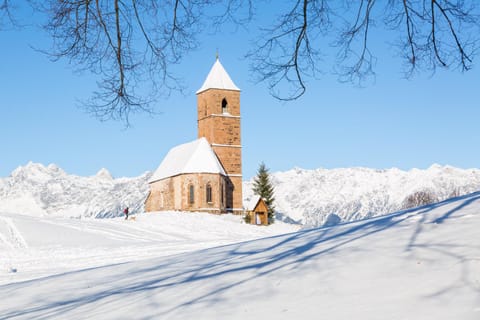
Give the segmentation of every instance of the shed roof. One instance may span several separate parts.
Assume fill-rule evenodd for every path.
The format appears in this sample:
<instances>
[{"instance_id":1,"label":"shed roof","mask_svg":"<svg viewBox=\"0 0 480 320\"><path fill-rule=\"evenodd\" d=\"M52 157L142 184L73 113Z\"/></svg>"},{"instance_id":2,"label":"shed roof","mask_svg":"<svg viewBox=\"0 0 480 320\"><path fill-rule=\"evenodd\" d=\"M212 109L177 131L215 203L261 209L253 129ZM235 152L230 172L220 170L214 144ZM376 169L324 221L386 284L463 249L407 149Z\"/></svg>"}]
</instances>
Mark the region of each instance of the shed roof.
<instances>
[{"instance_id":1,"label":"shed roof","mask_svg":"<svg viewBox=\"0 0 480 320\"><path fill-rule=\"evenodd\" d=\"M158 168L154 173L148 182L150 183L180 174L191 173L218 173L226 176L226 174L221 164L206 138L203 137L194 141L176 146L170 150Z\"/></svg>"},{"instance_id":2,"label":"shed roof","mask_svg":"<svg viewBox=\"0 0 480 320\"><path fill-rule=\"evenodd\" d=\"M201 88L195 93L198 94L206 90L211 89L220 89L240 91L240 90L234 83L220 62L218 58L217 58Z\"/></svg>"},{"instance_id":3,"label":"shed roof","mask_svg":"<svg viewBox=\"0 0 480 320\"><path fill-rule=\"evenodd\" d=\"M253 197L249 199L244 201L243 205L246 210L249 211L253 211L257 205L261 198L259 195L254 195Z\"/></svg>"}]
</instances>

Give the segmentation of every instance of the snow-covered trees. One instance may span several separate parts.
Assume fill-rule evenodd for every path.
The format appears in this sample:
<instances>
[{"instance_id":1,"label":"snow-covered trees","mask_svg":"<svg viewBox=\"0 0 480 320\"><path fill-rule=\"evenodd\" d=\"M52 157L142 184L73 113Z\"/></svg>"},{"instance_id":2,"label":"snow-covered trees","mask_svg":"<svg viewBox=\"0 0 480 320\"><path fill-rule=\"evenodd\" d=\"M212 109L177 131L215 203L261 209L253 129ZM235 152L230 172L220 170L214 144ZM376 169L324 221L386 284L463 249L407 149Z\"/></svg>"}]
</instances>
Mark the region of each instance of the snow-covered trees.
<instances>
[{"instance_id":1,"label":"snow-covered trees","mask_svg":"<svg viewBox=\"0 0 480 320\"><path fill-rule=\"evenodd\" d=\"M408 196L404 201L402 206L404 210L405 209L413 208L430 204L439 201L432 190L422 190L414 193Z\"/></svg>"}]
</instances>

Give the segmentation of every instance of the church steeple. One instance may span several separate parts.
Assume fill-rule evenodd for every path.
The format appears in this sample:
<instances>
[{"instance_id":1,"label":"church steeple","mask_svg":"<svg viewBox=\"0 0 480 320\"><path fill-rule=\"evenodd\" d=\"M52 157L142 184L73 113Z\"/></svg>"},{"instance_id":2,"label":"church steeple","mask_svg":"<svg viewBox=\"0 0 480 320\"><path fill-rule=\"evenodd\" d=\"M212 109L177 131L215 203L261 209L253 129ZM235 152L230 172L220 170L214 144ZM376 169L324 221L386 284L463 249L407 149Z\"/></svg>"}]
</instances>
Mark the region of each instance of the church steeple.
<instances>
[{"instance_id":1,"label":"church steeple","mask_svg":"<svg viewBox=\"0 0 480 320\"><path fill-rule=\"evenodd\" d=\"M241 152L240 104L240 90L232 80L220 62L221 61L217 58L202 86L197 92L198 120L198 138L205 137L211 145L225 170L229 183L226 192L227 200L226 205L229 211L241 213L243 205L242 196L242 175Z\"/></svg>"},{"instance_id":2,"label":"church steeple","mask_svg":"<svg viewBox=\"0 0 480 320\"><path fill-rule=\"evenodd\" d=\"M203 211L217 213L232 212L238 214L243 213L241 145L240 114L240 90L234 83L219 61L218 56L202 86L197 92L198 122L198 140L172 148L149 181L150 192L145 201L145 208L146 212L170 210Z\"/></svg>"},{"instance_id":3,"label":"church steeple","mask_svg":"<svg viewBox=\"0 0 480 320\"><path fill-rule=\"evenodd\" d=\"M209 89L218 89L240 91L240 89L235 85L219 60L217 54L217 58L208 75L200 89L195 93L198 94Z\"/></svg>"}]
</instances>

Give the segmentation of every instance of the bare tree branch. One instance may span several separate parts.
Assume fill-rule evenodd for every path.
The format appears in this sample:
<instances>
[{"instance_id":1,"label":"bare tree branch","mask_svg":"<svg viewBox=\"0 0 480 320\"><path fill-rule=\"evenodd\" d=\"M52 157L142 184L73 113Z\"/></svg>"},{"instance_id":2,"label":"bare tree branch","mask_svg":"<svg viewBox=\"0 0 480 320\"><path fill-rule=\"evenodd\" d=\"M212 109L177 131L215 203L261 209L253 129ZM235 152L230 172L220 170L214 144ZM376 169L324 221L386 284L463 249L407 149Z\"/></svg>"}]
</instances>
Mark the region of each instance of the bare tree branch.
<instances>
[{"instance_id":1,"label":"bare tree branch","mask_svg":"<svg viewBox=\"0 0 480 320\"><path fill-rule=\"evenodd\" d=\"M370 26L372 23L372 11L375 4L375 0L361 0L357 10L355 21L352 25L347 27L341 34L337 44L341 49L339 56L339 63L341 64L350 63L344 67L340 74L341 81L355 82L360 84L366 80L367 78L375 75L373 68L376 60L369 49L368 40L370 30ZM353 47L358 37L360 40L359 53Z\"/></svg>"},{"instance_id":2,"label":"bare tree branch","mask_svg":"<svg viewBox=\"0 0 480 320\"><path fill-rule=\"evenodd\" d=\"M251 22L253 18L254 14L254 9L253 0L226 0L222 1L219 1L222 6L219 13L212 16L212 23L214 27L216 32L222 32L221 27L226 24L229 23L233 24L236 27L241 27ZM241 13L245 10L245 16Z\"/></svg>"},{"instance_id":3,"label":"bare tree branch","mask_svg":"<svg viewBox=\"0 0 480 320\"><path fill-rule=\"evenodd\" d=\"M469 54L465 53L464 44L459 40L458 31L453 24L452 19L448 13L452 13L452 17L458 17L462 20L468 16L468 13L464 12L461 7L453 7L449 6L449 2L447 0L445 6L442 6L437 0L432 0L432 24L433 26L434 7L437 7L440 12L448 25L448 29L452 37L454 38L457 52L460 56L460 64L463 70L467 70L470 69L470 64L472 61ZM447 66L440 57L440 54L435 43L435 50L436 56L439 61L443 66ZM434 43L436 42L434 39Z\"/></svg>"},{"instance_id":4,"label":"bare tree branch","mask_svg":"<svg viewBox=\"0 0 480 320\"><path fill-rule=\"evenodd\" d=\"M412 69L414 69L416 64L416 53L414 41L414 27L413 22L411 18L410 13L411 10L408 4L407 0L403 0L403 6L405 17L405 23L407 30L407 42L408 46L410 49L410 56L408 57L409 61L412 67Z\"/></svg>"},{"instance_id":5,"label":"bare tree branch","mask_svg":"<svg viewBox=\"0 0 480 320\"><path fill-rule=\"evenodd\" d=\"M153 0L146 1L130 0L96 0L56 1L50 0L46 12L51 17L45 27L54 40L52 49L48 50L49 55L55 60L66 58L80 70L89 70L103 77L98 83L98 89L89 101L84 101L83 106L101 120L120 119L129 125L129 114L139 112L154 112L151 102L161 94L169 94L171 90L182 89L181 83L169 71L171 65L179 62L185 53L190 51L196 47L196 27L195 21L201 14L201 7L197 7L194 0L178 0L159 4ZM140 83L149 85L139 87Z\"/></svg>"},{"instance_id":6,"label":"bare tree branch","mask_svg":"<svg viewBox=\"0 0 480 320\"><path fill-rule=\"evenodd\" d=\"M407 65L407 77L411 76L416 69L435 71L436 67L448 68L458 66L463 71L469 70L473 62L473 56L478 48L478 44L480 28L478 12L478 5L471 1L425 0L419 1L403 0L403 12L395 15L385 23L397 32L403 20L406 31L406 40L402 41L399 49L409 48L409 53L405 54ZM395 5L391 0L390 6L394 9Z\"/></svg>"},{"instance_id":7,"label":"bare tree branch","mask_svg":"<svg viewBox=\"0 0 480 320\"><path fill-rule=\"evenodd\" d=\"M252 68L257 72L259 81L267 81L272 94L280 100L293 100L303 95L306 89L304 78L308 76L314 76L317 70L316 63L320 56L319 51L311 46L310 33L311 29L321 32L326 31L329 24L329 9L326 0L297 0L289 12L281 16L273 28L265 29L263 34L254 51L247 54L253 61Z\"/></svg>"},{"instance_id":8,"label":"bare tree branch","mask_svg":"<svg viewBox=\"0 0 480 320\"><path fill-rule=\"evenodd\" d=\"M10 0L1 0L0 3L0 30L5 29L10 25L11 26L19 26L19 24L17 20L14 16L14 12L12 10L12 5Z\"/></svg>"},{"instance_id":9,"label":"bare tree branch","mask_svg":"<svg viewBox=\"0 0 480 320\"><path fill-rule=\"evenodd\" d=\"M252 61L251 67L257 76L257 80L266 82L273 96L282 100L297 99L305 93L310 79L325 71L324 59L330 55L336 58L334 65L340 80L360 84L375 77L375 47L371 42L379 32L389 32L398 38L396 50L404 59L406 77L410 77L418 70L435 72L436 68L457 68L463 71L469 70L479 49L480 31L480 4L475 0L390 0L386 1L366 0L296 0L273 7L269 4L268 9L278 9L277 19L272 22L260 15L263 28L254 48L247 55ZM31 4L45 13L46 20L45 27L52 37L52 47L46 51L54 60L66 59L79 71L89 71L99 76L98 87L89 100L83 102L84 107L102 120L115 119L123 120L128 126L130 114L140 112L155 113L152 102L161 96L182 88L181 82L171 71L172 65L180 63L185 55L198 47L197 37L204 30L224 31L223 25L242 27L253 19L263 0L165 0L26 0L22 3ZM12 0L0 0L0 25L13 22ZM336 54L331 55L332 47Z\"/></svg>"}]
</instances>

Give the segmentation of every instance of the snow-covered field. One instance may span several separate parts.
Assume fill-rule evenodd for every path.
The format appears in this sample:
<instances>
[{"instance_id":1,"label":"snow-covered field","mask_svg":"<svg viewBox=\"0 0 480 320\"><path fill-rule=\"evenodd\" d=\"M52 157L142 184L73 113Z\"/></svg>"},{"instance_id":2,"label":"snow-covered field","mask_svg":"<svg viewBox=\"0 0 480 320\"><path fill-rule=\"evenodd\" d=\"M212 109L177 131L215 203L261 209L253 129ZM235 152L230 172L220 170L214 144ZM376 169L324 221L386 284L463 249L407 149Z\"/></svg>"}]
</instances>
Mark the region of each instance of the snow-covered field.
<instances>
[{"instance_id":1,"label":"snow-covered field","mask_svg":"<svg viewBox=\"0 0 480 320\"><path fill-rule=\"evenodd\" d=\"M120 219L97 220L33 217L10 214L0 214L0 248L2 263L0 294L0 319L15 319L349 319L364 319L479 320L480 314L480 192L422 208L325 228L310 229L291 233L297 227L281 224L266 228L241 224L237 217L173 213L137 216L136 221L124 221ZM28 278L33 280L9 283ZM41 274L50 276L33 279Z\"/></svg>"},{"instance_id":2,"label":"snow-covered field","mask_svg":"<svg viewBox=\"0 0 480 320\"><path fill-rule=\"evenodd\" d=\"M133 215L127 222L124 218L102 219L74 219L62 217L40 217L24 215L0 213L0 284L21 281L81 269L169 255L275 235L298 230L298 226L280 223L267 228L243 224L240 216L226 215L219 216L202 213L163 212Z\"/></svg>"}]
</instances>

